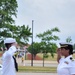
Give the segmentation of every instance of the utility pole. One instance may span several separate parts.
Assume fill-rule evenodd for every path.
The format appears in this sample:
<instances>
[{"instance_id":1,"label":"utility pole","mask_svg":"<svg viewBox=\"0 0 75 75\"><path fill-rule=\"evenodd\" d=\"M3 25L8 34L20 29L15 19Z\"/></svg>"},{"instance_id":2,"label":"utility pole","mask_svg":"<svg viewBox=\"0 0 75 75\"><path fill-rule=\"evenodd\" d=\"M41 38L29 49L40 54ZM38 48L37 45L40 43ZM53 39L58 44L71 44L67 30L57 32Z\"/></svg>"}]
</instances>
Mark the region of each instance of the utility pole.
<instances>
[{"instance_id":1,"label":"utility pole","mask_svg":"<svg viewBox=\"0 0 75 75\"><path fill-rule=\"evenodd\" d=\"M31 61L31 66L33 66L33 24L34 20L32 20L32 50Z\"/></svg>"}]
</instances>

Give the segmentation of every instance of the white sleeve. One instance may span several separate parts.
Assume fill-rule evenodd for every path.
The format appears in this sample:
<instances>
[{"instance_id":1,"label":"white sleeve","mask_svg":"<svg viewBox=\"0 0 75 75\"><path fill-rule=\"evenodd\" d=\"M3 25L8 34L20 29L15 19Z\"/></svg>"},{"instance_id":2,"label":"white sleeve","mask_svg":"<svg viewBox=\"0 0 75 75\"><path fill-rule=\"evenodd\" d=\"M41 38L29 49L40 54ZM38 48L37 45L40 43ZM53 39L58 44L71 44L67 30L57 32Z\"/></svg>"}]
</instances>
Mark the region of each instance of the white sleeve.
<instances>
[{"instance_id":1,"label":"white sleeve","mask_svg":"<svg viewBox=\"0 0 75 75\"><path fill-rule=\"evenodd\" d=\"M72 61L72 63L70 65L69 71L71 75L75 74L75 61Z\"/></svg>"},{"instance_id":2,"label":"white sleeve","mask_svg":"<svg viewBox=\"0 0 75 75\"><path fill-rule=\"evenodd\" d=\"M15 46L11 46L7 52L6 56L7 54L7 57L13 56L16 51L16 47Z\"/></svg>"}]
</instances>

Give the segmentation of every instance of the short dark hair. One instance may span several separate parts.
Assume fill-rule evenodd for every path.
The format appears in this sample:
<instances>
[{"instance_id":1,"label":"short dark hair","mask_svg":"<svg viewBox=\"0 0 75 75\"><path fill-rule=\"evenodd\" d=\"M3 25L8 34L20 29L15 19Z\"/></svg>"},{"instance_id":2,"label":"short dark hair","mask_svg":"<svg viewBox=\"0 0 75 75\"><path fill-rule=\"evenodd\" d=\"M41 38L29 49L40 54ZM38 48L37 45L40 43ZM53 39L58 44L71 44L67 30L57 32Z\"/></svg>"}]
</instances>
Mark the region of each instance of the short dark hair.
<instances>
[{"instance_id":1,"label":"short dark hair","mask_svg":"<svg viewBox=\"0 0 75 75\"><path fill-rule=\"evenodd\" d=\"M9 46L10 48L12 43L6 43L5 45L8 50L9 48Z\"/></svg>"}]
</instances>

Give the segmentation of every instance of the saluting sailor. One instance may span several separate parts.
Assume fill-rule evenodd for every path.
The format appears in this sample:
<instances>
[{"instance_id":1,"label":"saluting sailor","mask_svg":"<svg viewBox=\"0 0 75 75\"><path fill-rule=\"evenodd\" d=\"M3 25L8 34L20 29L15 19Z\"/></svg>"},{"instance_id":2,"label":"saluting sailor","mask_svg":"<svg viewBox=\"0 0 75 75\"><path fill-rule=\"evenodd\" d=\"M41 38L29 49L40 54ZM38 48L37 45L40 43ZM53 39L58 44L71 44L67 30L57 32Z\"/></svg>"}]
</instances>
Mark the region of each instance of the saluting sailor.
<instances>
[{"instance_id":1,"label":"saluting sailor","mask_svg":"<svg viewBox=\"0 0 75 75\"><path fill-rule=\"evenodd\" d=\"M58 64L57 71L58 75L75 75L75 61L72 56L73 52L73 45L69 43L60 43L60 45L61 47L57 49L57 58Z\"/></svg>"},{"instance_id":2,"label":"saluting sailor","mask_svg":"<svg viewBox=\"0 0 75 75\"><path fill-rule=\"evenodd\" d=\"M11 38L6 38L4 41L4 43L7 49L7 51L5 51L2 57L2 67L3 65L2 70L2 75L16 75L15 66L15 65L14 61L13 56L16 51L16 48L17 44L15 39Z\"/></svg>"}]
</instances>

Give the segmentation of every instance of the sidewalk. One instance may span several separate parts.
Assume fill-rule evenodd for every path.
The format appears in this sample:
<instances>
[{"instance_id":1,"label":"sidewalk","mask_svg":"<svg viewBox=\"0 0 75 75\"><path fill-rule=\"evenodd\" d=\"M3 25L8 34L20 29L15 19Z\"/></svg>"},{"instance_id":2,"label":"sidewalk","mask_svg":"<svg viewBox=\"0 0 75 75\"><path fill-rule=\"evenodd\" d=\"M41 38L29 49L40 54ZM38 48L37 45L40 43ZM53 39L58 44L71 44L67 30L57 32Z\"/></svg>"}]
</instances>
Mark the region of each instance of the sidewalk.
<instances>
[{"instance_id":1,"label":"sidewalk","mask_svg":"<svg viewBox=\"0 0 75 75\"><path fill-rule=\"evenodd\" d=\"M57 75L57 73L17 73L17 75Z\"/></svg>"},{"instance_id":2,"label":"sidewalk","mask_svg":"<svg viewBox=\"0 0 75 75\"><path fill-rule=\"evenodd\" d=\"M54 66L52 67L57 67L57 61L44 61L43 63L43 60L33 60L33 65L36 66L42 66L44 62L44 65L49 67L52 66L50 67ZM22 64L21 58L17 58L18 65L23 66L31 66L31 60L24 60L24 62Z\"/></svg>"}]
</instances>

